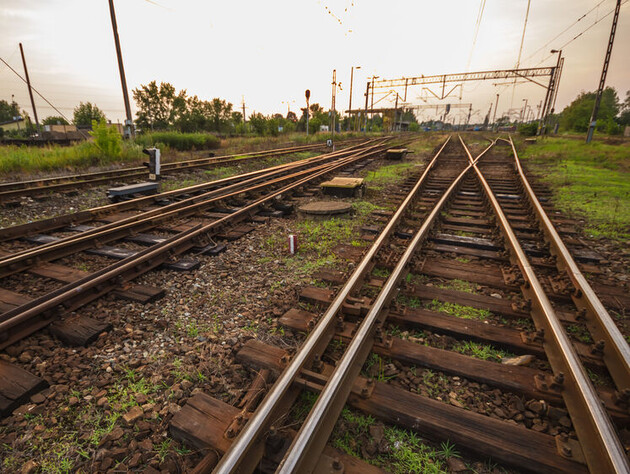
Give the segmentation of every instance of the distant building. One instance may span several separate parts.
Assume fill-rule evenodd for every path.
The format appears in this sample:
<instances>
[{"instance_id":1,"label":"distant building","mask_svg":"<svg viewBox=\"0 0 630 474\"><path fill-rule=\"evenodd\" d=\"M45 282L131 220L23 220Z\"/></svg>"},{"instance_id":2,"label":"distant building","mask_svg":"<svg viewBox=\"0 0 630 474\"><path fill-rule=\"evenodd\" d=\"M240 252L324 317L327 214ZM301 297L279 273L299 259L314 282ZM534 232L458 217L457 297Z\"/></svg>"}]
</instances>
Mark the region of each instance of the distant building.
<instances>
[{"instance_id":1,"label":"distant building","mask_svg":"<svg viewBox=\"0 0 630 474\"><path fill-rule=\"evenodd\" d=\"M61 132L65 133L77 131L77 127L74 125L59 125L56 124L52 125L44 125L42 129L46 132Z\"/></svg>"},{"instance_id":2,"label":"distant building","mask_svg":"<svg viewBox=\"0 0 630 474\"><path fill-rule=\"evenodd\" d=\"M14 117L13 120L0 123L0 128L6 132L11 131L16 131L23 130L26 126L24 119L21 117Z\"/></svg>"},{"instance_id":3,"label":"distant building","mask_svg":"<svg viewBox=\"0 0 630 474\"><path fill-rule=\"evenodd\" d=\"M628 124L625 128L624 133L624 137L630 137L630 127Z\"/></svg>"},{"instance_id":4,"label":"distant building","mask_svg":"<svg viewBox=\"0 0 630 474\"><path fill-rule=\"evenodd\" d=\"M42 131L42 138L46 140L62 140L77 141L84 140L89 137L88 133L84 131L79 131L75 125L58 125L55 124L51 125L44 125Z\"/></svg>"}]
</instances>

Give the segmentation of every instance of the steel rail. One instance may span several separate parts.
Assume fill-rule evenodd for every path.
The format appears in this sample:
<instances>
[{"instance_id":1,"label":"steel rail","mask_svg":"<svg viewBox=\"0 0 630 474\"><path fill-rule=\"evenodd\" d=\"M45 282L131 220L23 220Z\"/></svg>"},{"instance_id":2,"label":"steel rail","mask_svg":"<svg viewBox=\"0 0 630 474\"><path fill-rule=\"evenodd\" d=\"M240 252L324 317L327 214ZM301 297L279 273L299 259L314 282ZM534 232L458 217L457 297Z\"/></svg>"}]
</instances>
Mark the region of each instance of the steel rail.
<instances>
[{"instance_id":1,"label":"steel rail","mask_svg":"<svg viewBox=\"0 0 630 474\"><path fill-rule=\"evenodd\" d=\"M12 310L0 315L0 349L14 342L10 337L10 330L39 318L36 324L30 327L23 328L19 335L23 337L48 324L52 321L54 311L59 308L63 309L63 304L69 300L84 295L89 291L96 292L94 298L103 294L102 286L107 282L123 283L158 266L169 256L178 255L193 247L196 239L235 220L252 214L255 210L280 196L312 181L367 157L383 151L381 147L373 150L362 150L352 156L331 164L279 189L264 197L224 217L206 225L193 228L101 270L81 280L72 283ZM160 255L161 259L155 260Z\"/></svg>"},{"instance_id":2,"label":"steel rail","mask_svg":"<svg viewBox=\"0 0 630 474\"><path fill-rule=\"evenodd\" d=\"M449 136L425 170L417 183L365 255L345 284L340 290L326 312L322 316L289 364L278 378L269 392L233 443L230 448L223 456L213 472L217 474L225 474L236 472L242 464L251 463L250 452L275 420L276 410L293 385L303 368L314 356L322 339L333 330L336 322L336 316L346 299L368 271L377 253L394 229L412 198L416 195L420 187L437 161L438 157L452 138Z\"/></svg>"},{"instance_id":3,"label":"steel rail","mask_svg":"<svg viewBox=\"0 0 630 474\"><path fill-rule=\"evenodd\" d=\"M72 238L31 249L22 254L10 255L0 261L0 277L4 277L24 270L38 263L64 257L85 249L94 247L110 241L119 239L127 236L134 232L141 232L171 218L180 218L194 215L203 208L246 192L254 192L287 181L293 180L330 166L328 162L287 175L265 180L261 183L242 189L239 182L239 189L221 193L217 196L202 199L200 195L191 199L197 201L183 207L178 207L174 209L157 209L153 211L148 211L148 217L142 217L138 220L129 217L129 222L120 223L121 221L108 225L106 229L97 228ZM380 148L380 145L375 145L357 153L363 153Z\"/></svg>"},{"instance_id":4,"label":"steel rail","mask_svg":"<svg viewBox=\"0 0 630 474\"><path fill-rule=\"evenodd\" d=\"M166 199L184 194L188 194L215 188L240 181L276 170L293 167L298 167L305 164L334 154L328 153L322 155L246 173L213 181L168 191L154 195L141 197L127 201L106 205L75 213L63 215L15 226L0 229L0 242L19 237L35 232L49 231L70 225L74 225L89 221L107 215L111 213L140 208L157 202ZM378 140L369 140L362 144L353 146L334 153L336 154L349 152Z\"/></svg>"},{"instance_id":5,"label":"steel rail","mask_svg":"<svg viewBox=\"0 0 630 474\"><path fill-rule=\"evenodd\" d=\"M363 319L342 357L336 364L334 372L329 376L328 381L318 397L308 416L281 462L276 473L310 473L314 468L313 460L321 454L352 389L352 382L358 375L372 347L376 329L384 323L388 307L395 295L398 287L408 271L408 267L414 254L425 240L436 219L447 201L451 196L471 167L469 164L453 181L444 192L415 234L411 242L385 282L367 314ZM483 156L496 142L492 142L478 157Z\"/></svg>"},{"instance_id":6,"label":"steel rail","mask_svg":"<svg viewBox=\"0 0 630 474\"><path fill-rule=\"evenodd\" d=\"M576 353L519 242L495 195L478 167L460 136L459 139L464 148L488 199L492 206L509 249L511 259L521 270L526 283L522 286L523 294L532 301L532 317L537 328L544 331L544 347L555 376L555 382L562 390L562 396L568 409L582 448L589 470L593 473L630 473L630 467L627 457L611 422Z\"/></svg>"},{"instance_id":7,"label":"steel rail","mask_svg":"<svg viewBox=\"0 0 630 474\"><path fill-rule=\"evenodd\" d=\"M593 289L583 275L534 193L524 172L513 141L510 135L508 143L511 145L517 170L529 201L537 217L550 248L551 253L557 257L556 263L559 270L566 272L575 288L571 298L578 309L583 311L586 323L595 341L604 341L603 352L603 359L619 391L630 395L630 347Z\"/></svg>"},{"instance_id":8,"label":"steel rail","mask_svg":"<svg viewBox=\"0 0 630 474\"><path fill-rule=\"evenodd\" d=\"M145 211L136 215L77 234L68 236L58 241L48 243L32 249L28 249L0 258L0 272L7 265L15 264L28 258L40 258L50 252L71 245L75 242L82 242L91 237L104 237L118 230L133 228L132 224L141 225L151 218L163 220L166 218L176 216L176 212L181 213L207 206L220 200L229 198L241 193L259 189L253 186L260 181L264 184L273 183L272 179L302 168L312 169L313 164L320 163L326 163L334 159L338 159L356 152L355 150L348 151L344 150L333 154L322 155L318 157L312 158L298 164L282 165L278 168L264 173L258 173L254 177L214 190L156 209Z\"/></svg>"},{"instance_id":9,"label":"steel rail","mask_svg":"<svg viewBox=\"0 0 630 474\"><path fill-rule=\"evenodd\" d=\"M26 181L0 183L0 203L4 202L13 198L41 193L58 191L106 183L120 179L139 178L148 176L148 171L146 167L127 168L74 175L70 175ZM322 144L315 145L306 145L289 149L281 149L235 155L228 155L220 157L202 158L178 162L162 163L162 174L210 166L216 166L226 164L233 164L271 156L279 156L326 146Z\"/></svg>"}]
</instances>

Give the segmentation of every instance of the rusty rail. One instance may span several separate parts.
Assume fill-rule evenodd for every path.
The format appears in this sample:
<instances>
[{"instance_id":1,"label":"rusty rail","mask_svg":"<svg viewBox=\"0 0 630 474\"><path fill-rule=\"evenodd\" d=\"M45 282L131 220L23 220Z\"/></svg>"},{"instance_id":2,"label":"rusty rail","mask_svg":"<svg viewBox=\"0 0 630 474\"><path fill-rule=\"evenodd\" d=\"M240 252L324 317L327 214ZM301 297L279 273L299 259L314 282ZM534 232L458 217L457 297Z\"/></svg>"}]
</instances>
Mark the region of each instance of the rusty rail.
<instances>
[{"instance_id":1,"label":"rusty rail","mask_svg":"<svg viewBox=\"0 0 630 474\"><path fill-rule=\"evenodd\" d=\"M564 329L542 287L494 193L473 159L463 140L459 137L487 197L491 204L508 247L512 263L519 267L525 280L522 288L524 295L532 301L532 316L536 327L544 332L544 347L555 376L552 385L560 391L569 411L581 445L584 456L591 472L624 473L630 472L630 464L608 415L602 405Z\"/></svg>"},{"instance_id":2,"label":"rusty rail","mask_svg":"<svg viewBox=\"0 0 630 474\"><path fill-rule=\"evenodd\" d=\"M162 208L149 211L75 235L31 249L16 253L0 258L0 278L24 270L37 262L48 261L65 256L114 240L155 227L160 223L173 218L190 216L196 214L200 210L216 204L220 201L234 197L246 192L251 192L300 177L327 166L328 161L342 158L357 152L353 151L344 151L322 156L316 161L311 161L295 168L307 168L285 176L282 174L292 171L294 167L286 168L260 175L250 179L213 191L178 202Z\"/></svg>"},{"instance_id":3,"label":"rusty rail","mask_svg":"<svg viewBox=\"0 0 630 474\"><path fill-rule=\"evenodd\" d=\"M383 151L383 145L370 147L366 150L360 150L353 155L327 165L322 165L308 173L301 173L295 181L280 188L229 215L206 225L193 228L93 274L81 280L69 284L59 289L3 314L0 318L0 349L4 348L31 333L50 323L60 311L76 308L98 297L117 286L153 269L165 261L168 257L179 255L193 247L196 240L211 232L221 228L227 224L254 214L257 209L284 194L292 191L312 181L355 162Z\"/></svg>"},{"instance_id":4,"label":"rusty rail","mask_svg":"<svg viewBox=\"0 0 630 474\"><path fill-rule=\"evenodd\" d=\"M0 183L0 203L24 196L31 196L48 192L56 192L102 184L122 179L139 178L145 178L149 175L146 167L132 167L106 171L56 177L25 181ZM274 156L279 156L313 149L322 148L326 144L314 144L256 152L195 159L175 162L163 163L161 168L163 174L205 167L237 163Z\"/></svg>"},{"instance_id":5,"label":"rusty rail","mask_svg":"<svg viewBox=\"0 0 630 474\"><path fill-rule=\"evenodd\" d=\"M619 391L626 396L630 395L630 347L609 314L575 262L534 193L525 175L511 136L507 142L511 145L518 173L529 201L541 226L552 255L556 256L556 262L558 270L567 274L575 288L572 297L573 302L583 315L594 340L603 342L603 358L610 373Z\"/></svg>"},{"instance_id":6,"label":"rusty rail","mask_svg":"<svg viewBox=\"0 0 630 474\"><path fill-rule=\"evenodd\" d=\"M417 183L363 258L327 310L313 329L300 349L283 372L236 440L225 454L213 472L218 473L228 473L237 471L248 472L253 470L258 462L257 447L260 440L279 414L284 399L289 393L293 383L310 361L312 361L317 353L321 353L334 331L338 313L346 299L365 276L373 264L374 258L401 218L405 210L418 192L446 144L450 141L450 136L436 154ZM337 418L331 414L326 423L326 428L331 428ZM320 436L316 442L318 447L321 443L328 436ZM196 473L208 472L207 467L202 470L197 470ZM351 383L344 386L349 392Z\"/></svg>"},{"instance_id":7,"label":"rusty rail","mask_svg":"<svg viewBox=\"0 0 630 474\"><path fill-rule=\"evenodd\" d=\"M274 171L296 167L312 162L334 154L329 153L322 155L246 173L205 183L195 185L149 196L140 197L132 200L120 202L70 214L63 215L6 228L0 229L0 242L38 232L49 231L72 225L80 224L112 213L145 207L163 200L186 194L190 194L222 187L259 176ZM375 142L371 140L362 144L350 147L335 153L350 152L360 146Z\"/></svg>"},{"instance_id":8,"label":"rusty rail","mask_svg":"<svg viewBox=\"0 0 630 474\"><path fill-rule=\"evenodd\" d=\"M472 166L467 166L453 181L440 198L414 235L411 242L385 282L369 311L360 324L354 336L334 370L303 425L283 459L277 472L284 473L305 473L312 472L313 465L311 461L321 454L352 389L352 380L357 377L373 345L377 328L382 326L387 316L387 308L397 293L398 288L408 272L408 267L414 254L426 239L433 224L447 201L460 184ZM483 156L494 144L493 141L479 156ZM405 200L404 207L410 200L410 196Z\"/></svg>"}]
</instances>

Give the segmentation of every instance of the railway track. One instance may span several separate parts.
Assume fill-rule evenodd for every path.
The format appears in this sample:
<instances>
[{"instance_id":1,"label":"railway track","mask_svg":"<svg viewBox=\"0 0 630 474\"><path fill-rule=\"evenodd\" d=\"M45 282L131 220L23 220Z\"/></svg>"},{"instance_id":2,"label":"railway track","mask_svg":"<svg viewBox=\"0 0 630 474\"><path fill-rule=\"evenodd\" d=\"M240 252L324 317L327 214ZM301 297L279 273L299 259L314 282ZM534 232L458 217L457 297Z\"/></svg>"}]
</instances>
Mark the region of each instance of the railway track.
<instances>
[{"instance_id":1,"label":"railway track","mask_svg":"<svg viewBox=\"0 0 630 474\"><path fill-rule=\"evenodd\" d=\"M148 179L148 169L141 166L89 173L62 176L15 182L6 182L0 183L0 205L10 205L17 202L24 197L45 197L58 192L73 192L78 189L91 187L114 182ZM207 169L222 166L227 166L275 156L279 156L313 150L321 150L326 144L312 144L267 150L263 151L215 157L214 156L174 162L162 163L161 173L165 175L202 168Z\"/></svg>"},{"instance_id":2,"label":"railway track","mask_svg":"<svg viewBox=\"0 0 630 474\"><path fill-rule=\"evenodd\" d=\"M448 440L467 451L528 472L629 472L627 449L618 436L629 420L629 347L579 268L594 269L592 252L577 248L566 220L552 223L524 174L512 140L495 140L475 157L460 137L448 139L418 178L404 184L399 194L390 196L397 204L395 212L377 212L365 238L373 243L363 255L357 255L353 273L342 277L331 270L319 274L328 287L304 287L299 297L310 307L291 309L278 321L286 327L309 334L295 354L251 339L237 354L238 361L259 371L253 386L236 408L203 394L195 395L171 421L171 434L207 453L195 472L251 472L256 470L284 472L381 472L375 468L325 446L345 405L388 423L398 425L436 441ZM320 394L298 431L284 428L288 414L303 389ZM476 355L476 344L502 348L513 354L504 365ZM371 354L390 361L393 380L374 376L366 363ZM444 396L438 397L429 390L434 370L445 376ZM611 385L595 387L588 375L595 372L610 375ZM569 335L586 330L592 343L582 343ZM419 336L403 338L399 327ZM560 237L572 243L573 257Z\"/></svg>"},{"instance_id":3,"label":"railway track","mask_svg":"<svg viewBox=\"0 0 630 474\"><path fill-rule=\"evenodd\" d=\"M306 166L320 158L314 157L259 170L163 192L153 195L140 197L81 211L68 213L50 218L38 220L24 224L10 227L0 228L0 243L41 232L49 232L71 226L76 226L91 222L100 220L125 213L134 213L149 208L159 208L213 191L242 182L262 182L274 173L280 173ZM349 153L355 149L354 146L348 148ZM112 219L117 220L116 216Z\"/></svg>"},{"instance_id":4,"label":"railway track","mask_svg":"<svg viewBox=\"0 0 630 474\"><path fill-rule=\"evenodd\" d=\"M344 150L250 174L207 192L152 208L144 208L133 216L118 215L99 227L81 226L61 230L62 237L51 235L30 235L31 245L22 251L4 249L0 262L3 273L0 282L0 348L4 348L112 290L123 298L146 303L163 295L162 289L132 284L131 280L161 265L176 270L195 269L194 259L183 255L190 251L214 254L222 250L223 245L215 242L220 239L233 240L254 229L256 222L264 222L271 216L278 217L292 210L290 197L314 186L332 173L348 172L359 169L384 152L388 140L379 139ZM53 331L60 339L79 345L88 343L105 330L108 325L83 317L72 317L54 325ZM2 365L0 369L0 379L9 386L22 387L9 399L0 396L0 407L4 413L41 386L41 379L30 377L19 370ZM56 288L33 295L19 293L14 289L31 287L34 278L44 278L47 282L56 281ZM95 255L94 271L79 270L72 266L73 260L87 258L85 254ZM53 219L46 228L59 231L59 223ZM5 245L16 245L15 241L8 240ZM32 231L27 225L21 230ZM14 375L19 381L8 380ZM112 258L119 261L111 264Z\"/></svg>"}]
</instances>

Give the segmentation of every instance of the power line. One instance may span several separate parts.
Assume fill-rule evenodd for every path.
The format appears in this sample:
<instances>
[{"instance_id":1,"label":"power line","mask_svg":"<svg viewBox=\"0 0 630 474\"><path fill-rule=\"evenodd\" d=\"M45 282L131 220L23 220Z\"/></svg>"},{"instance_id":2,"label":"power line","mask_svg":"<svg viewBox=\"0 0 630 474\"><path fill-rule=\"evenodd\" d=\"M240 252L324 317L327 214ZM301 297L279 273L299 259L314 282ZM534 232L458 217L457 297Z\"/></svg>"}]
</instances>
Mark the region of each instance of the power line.
<instances>
[{"instance_id":1,"label":"power line","mask_svg":"<svg viewBox=\"0 0 630 474\"><path fill-rule=\"evenodd\" d=\"M516 64L515 69L519 69L521 58L526 30L531 2L531 0L528 0L522 35L518 56ZM516 83L516 78L513 84L511 100L510 106L512 106L514 98Z\"/></svg>"},{"instance_id":2,"label":"power line","mask_svg":"<svg viewBox=\"0 0 630 474\"><path fill-rule=\"evenodd\" d=\"M45 97L35 88L31 86L32 91L33 91L41 98L54 110L63 118L70 123L71 121ZM26 79L24 78L0 56L0 61L3 63L14 73L25 83L27 83ZM87 139L87 136L82 130L78 129Z\"/></svg>"},{"instance_id":3,"label":"power line","mask_svg":"<svg viewBox=\"0 0 630 474\"><path fill-rule=\"evenodd\" d=\"M563 49L571 43L580 37L594 26L614 13L615 9L614 7L613 9L590 25L581 32L574 36L573 38L557 48L558 50ZM541 64L552 56L552 53L540 61L537 65ZM621 6L625 5L629 0L624 0L621 4Z\"/></svg>"},{"instance_id":4,"label":"power line","mask_svg":"<svg viewBox=\"0 0 630 474\"><path fill-rule=\"evenodd\" d=\"M525 59L525 63L539 52L544 49L555 40L562 35L595 10L607 0L601 0L598 4L582 15L570 25L563 30L553 38L546 43Z\"/></svg>"},{"instance_id":5,"label":"power line","mask_svg":"<svg viewBox=\"0 0 630 474\"><path fill-rule=\"evenodd\" d=\"M472 44L467 63L466 68L466 72L468 72L472 58L478 35L483 14L485 8L486 0L481 0L475 27Z\"/></svg>"}]
</instances>

